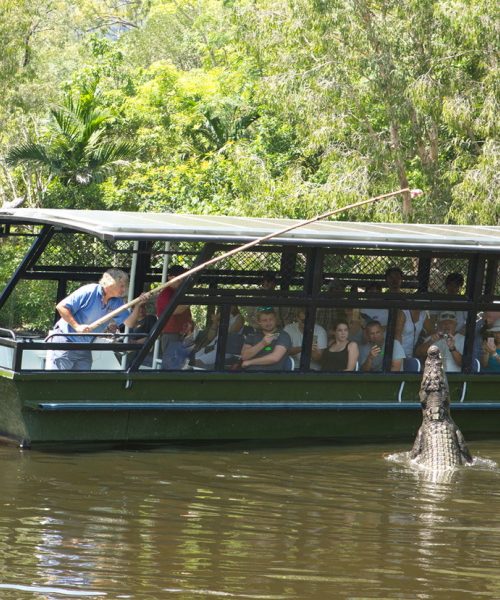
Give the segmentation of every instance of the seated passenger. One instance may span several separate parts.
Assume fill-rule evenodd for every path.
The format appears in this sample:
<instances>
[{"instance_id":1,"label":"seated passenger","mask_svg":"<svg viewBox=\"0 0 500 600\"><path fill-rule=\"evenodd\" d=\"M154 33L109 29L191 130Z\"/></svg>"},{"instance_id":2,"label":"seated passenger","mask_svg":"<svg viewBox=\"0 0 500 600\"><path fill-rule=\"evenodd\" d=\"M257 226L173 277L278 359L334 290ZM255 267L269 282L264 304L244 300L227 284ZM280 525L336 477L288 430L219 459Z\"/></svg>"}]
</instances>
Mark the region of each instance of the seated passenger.
<instances>
[{"instance_id":1,"label":"seated passenger","mask_svg":"<svg viewBox=\"0 0 500 600\"><path fill-rule=\"evenodd\" d=\"M484 370L490 372L500 372L500 319L497 319L487 331L488 336L484 341L482 347L481 365Z\"/></svg>"},{"instance_id":2,"label":"seated passenger","mask_svg":"<svg viewBox=\"0 0 500 600\"><path fill-rule=\"evenodd\" d=\"M415 349L415 353L420 360L425 360L428 348L432 345L437 346L440 351L443 363L444 370L448 372L461 372L465 338L462 334L456 332L457 320L454 312L449 311L445 311L439 314L437 325L437 331L433 334L429 336Z\"/></svg>"},{"instance_id":3,"label":"seated passenger","mask_svg":"<svg viewBox=\"0 0 500 600\"><path fill-rule=\"evenodd\" d=\"M130 328L129 333L136 334L130 340L131 343L143 344L157 321L157 317L154 313L154 305L150 303L145 303L139 306L139 310L138 319L134 327ZM142 335L142 337L136 337L137 334ZM122 330L122 326L120 326L119 330Z\"/></svg>"},{"instance_id":4,"label":"seated passenger","mask_svg":"<svg viewBox=\"0 0 500 600\"><path fill-rule=\"evenodd\" d=\"M228 328L228 333L241 333L244 326L244 319L238 307L233 305L230 309L230 312ZM204 332L203 344L209 343L218 337L218 333L221 314L218 308L211 316L211 322L209 327Z\"/></svg>"},{"instance_id":5,"label":"seated passenger","mask_svg":"<svg viewBox=\"0 0 500 600\"><path fill-rule=\"evenodd\" d=\"M304 308L298 308L296 314L296 321L286 326L283 330L290 335L292 346L287 353L294 359L295 368L299 368L300 364L301 353L303 337L305 318L306 313ZM323 350L327 347L327 335L325 329L319 325L315 324L313 334L313 343L311 353L310 369L318 371L321 370L320 362Z\"/></svg>"},{"instance_id":6,"label":"seated passenger","mask_svg":"<svg viewBox=\"0 0 500 600\"><path fill-rule=\"evenodd\" d=\"M481 362L483 357L483 342L488 336L488 330L493 327L496 320L500 320L500 311L485 311L476 322L475 335L473 353L473 357Z\"/></svg>"},{"instance_id":7,"label":"seated passenger","mask_svg":"<svg viewBox=\"0 0 500 600\"><path fill-rule=\"evenodd\" d=\"M197 339L196 350L194 356L194 365L198 367L208 369L214 367L215 363L219 333L220 316L220 311L218 310L212 314L210 326L202 333L200 343ZM237 334L241 333L244 325L244 320L237 306L231 306L228 328L228 334L232 333Z\"/></svg>"},{"instance_id":8,"label":"seated passenger","mask_svg":"<svg viewBox=\"0 0 500 600\"><path fill-rule=\"evenodd\" d=\"M209 326L201 332L199 337L196 341L192 365L201 368L209 369L214 367L217 348L218 333L220 318L220 314L216 310L211 316L211 321Z\"/></svg>"},{"instance_id":9,"label":"seated passenger","mask_svg":"<svg viewBox=\"0 0 500 600\"><path fill-rule=\"evenodd\" d=\"M259 307L257 310L257 325L260 331L256 333L251 333L246 336L241 352L242 368L250 370L285 370L288 359L289 361L288 352L292 345L288 332L278 330L276 313L272 307Z\"/></svg>"},{"instance_id":10,"label":"seated passenger","mask_svg":"<svg viewBox=\"0 0 500 600\"><path fill-rule=\"evenodd\" d=\"M163 353L161 370L176 370L188 368L188 365L195 348L195 341L198 335L199 331L193 321L189 321L186 325L181 333L178 340L169 342Z\"/></svg>"},{"instance_id":11,"label":"seated passenger","mask_svg":"<svg viewBox=\"0 0 500 600\"><path fill-rule=\"evenodd\" d=\"M360 352L359 361L362 371L369 372L382 371L383 367L383 361L385 342L385 333L383 328L378 321L373 320L367 323L366 328L366 333L368 342L360 347ZM391 371L400 371L402 367L402 361L405 357L404 351L400 343L396 339L394 341L391 363Z\"/></svg>"},{"instance_id":12,"label":"seated passenger","mask_svg":"<svg viewBox=\"0 0 500 600\"><path fill-rule=\"evenodd\" d=\"M344 321L339 321L333 328L334 337L330 341L328 346L323 352L321 359L321 367L322 371L353 371L356 369L359 356L359 349L358 344L354 341L349 341L349 325Z\"/></svg>"}]
</instances>

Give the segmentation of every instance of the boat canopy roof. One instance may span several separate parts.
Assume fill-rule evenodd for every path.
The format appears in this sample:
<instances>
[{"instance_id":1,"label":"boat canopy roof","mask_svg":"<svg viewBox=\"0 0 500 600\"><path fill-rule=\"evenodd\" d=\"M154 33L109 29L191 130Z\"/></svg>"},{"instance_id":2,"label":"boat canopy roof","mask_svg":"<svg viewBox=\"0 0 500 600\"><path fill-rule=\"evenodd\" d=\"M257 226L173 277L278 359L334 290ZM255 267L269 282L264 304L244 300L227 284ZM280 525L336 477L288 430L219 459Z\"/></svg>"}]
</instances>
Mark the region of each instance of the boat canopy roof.
<instances>
[{"instance_id":1,"label":"boat canopy roof","mask_svg":"<svg viewBox=\"0 0 500 600\"><path fill-rule=\"evenodd\" d=\"M45 224L91 234L103 240L172 240L209 241L245 243L301 222L297 220L206 215L109 211L22 208L18 209L0 209L0 223L22 223ZM322 220L291 231L271 241L287 244L360 247L373 248L403 248L482 251L491 252L500 251L500 226L464 226L454 225L351 222Z\"/></svg>"}]
</instances>

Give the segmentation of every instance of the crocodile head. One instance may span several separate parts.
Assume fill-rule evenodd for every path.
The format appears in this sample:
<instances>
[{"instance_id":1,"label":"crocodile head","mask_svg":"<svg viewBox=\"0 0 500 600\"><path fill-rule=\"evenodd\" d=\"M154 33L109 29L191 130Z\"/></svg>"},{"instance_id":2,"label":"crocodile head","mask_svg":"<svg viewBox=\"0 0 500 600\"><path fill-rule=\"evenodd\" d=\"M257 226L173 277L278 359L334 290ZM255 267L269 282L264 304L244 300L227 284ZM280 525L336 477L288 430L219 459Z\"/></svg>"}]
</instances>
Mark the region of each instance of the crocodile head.
<instances>
[{"instance_id":1,"label":"crocodile head","mask_svg":"<svg viewBox=\"0 0 500 600\"><path fill-rule=\"evenodd\" d=\"M450 410L449 389L441 358L439 349L433 345L428 349L426 362L419 395L424 419L431 421L435 421L444 420L450 417Z\"/></svg>"}]
</instances>

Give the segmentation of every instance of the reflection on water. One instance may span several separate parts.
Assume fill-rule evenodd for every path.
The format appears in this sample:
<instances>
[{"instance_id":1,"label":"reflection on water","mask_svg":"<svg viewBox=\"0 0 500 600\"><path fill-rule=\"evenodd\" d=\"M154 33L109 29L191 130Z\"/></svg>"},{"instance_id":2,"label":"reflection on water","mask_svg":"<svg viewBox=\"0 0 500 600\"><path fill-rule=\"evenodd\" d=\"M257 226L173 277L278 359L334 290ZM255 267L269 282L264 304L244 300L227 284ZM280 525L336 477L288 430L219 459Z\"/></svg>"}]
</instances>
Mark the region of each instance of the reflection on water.
<instances>
[{"instance_id":1,"label":"reflection on water","mask_svg":"<svg viewBox=\"0 0 500 600\"><path fill-rule=\"evenodd\" d=\"M58 600L65 597L154 600L165 598L193 598L310 599L398 598L441 599L500 598L500 523L500 473L495 464L500 461L500 443L493 442L470 443L473 454L482 458L471 468L460 468L444 481L430 482L404 462L406 448L375 445L359 447L319 446L263 448L253 446L187 448L137 452L130 451L89 454L47 454L0 448L2 499L0 513L0 599Z\"/></svg>"}]
</instances>

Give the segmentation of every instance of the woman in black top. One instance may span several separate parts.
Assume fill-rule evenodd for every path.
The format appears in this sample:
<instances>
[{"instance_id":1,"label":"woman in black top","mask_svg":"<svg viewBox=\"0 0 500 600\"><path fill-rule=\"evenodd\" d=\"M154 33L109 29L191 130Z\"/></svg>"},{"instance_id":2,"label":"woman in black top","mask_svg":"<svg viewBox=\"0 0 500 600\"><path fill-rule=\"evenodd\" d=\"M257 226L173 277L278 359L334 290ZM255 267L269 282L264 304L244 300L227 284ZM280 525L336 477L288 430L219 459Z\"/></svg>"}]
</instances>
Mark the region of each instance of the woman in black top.
<instances>
[{"instance_id":1,"label":"woman in black top","mask_svg":"<svg viewBox=\"0 0 500 600\"><path fill-rule=\"evenodd\" d=\"M329 344L329 346L324 350L321 361L321 367L323 371L355 371L359 355L359 348L357 343L353 341L349 341L349 327L346 321L339 321L335 324L334 331L334 337Z\"/></svg>"}]
</instances>

